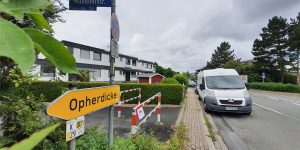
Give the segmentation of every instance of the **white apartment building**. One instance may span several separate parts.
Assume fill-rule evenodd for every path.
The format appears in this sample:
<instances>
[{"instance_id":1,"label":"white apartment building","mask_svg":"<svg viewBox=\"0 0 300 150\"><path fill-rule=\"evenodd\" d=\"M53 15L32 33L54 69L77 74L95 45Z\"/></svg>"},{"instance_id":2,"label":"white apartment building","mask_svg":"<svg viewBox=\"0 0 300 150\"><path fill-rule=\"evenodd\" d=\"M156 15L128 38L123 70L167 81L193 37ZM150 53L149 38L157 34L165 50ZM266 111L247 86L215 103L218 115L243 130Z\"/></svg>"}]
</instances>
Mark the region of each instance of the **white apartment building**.
<instances>
[{"instance_id":1,"label":"white apartment building","mask_svg":"<svg viewBox=\"0 0 300 150\"><path fill-rule=\"evenodd\" d=\"M77 66L79 70L84 70L88 71L91 77L91 81L109 81L109 66L110 68L109 59L109 51L102 49L97 48L76 43L68 41L61 41L68 49L73 55L76 61ZM118 58L115 59L115 81L137 81L137 75L141 73L152 73L156 70L153 62L142 60L135 57L130 56L122 54L120 54ZM39 80L50 80L54 77L58 77L64 81L70 81L78 79L78 75L70 74L62 74L49 63L42 54L38 54L36 62L30 72L32 74L36 74Z\"/></svg>"}]
</instances>

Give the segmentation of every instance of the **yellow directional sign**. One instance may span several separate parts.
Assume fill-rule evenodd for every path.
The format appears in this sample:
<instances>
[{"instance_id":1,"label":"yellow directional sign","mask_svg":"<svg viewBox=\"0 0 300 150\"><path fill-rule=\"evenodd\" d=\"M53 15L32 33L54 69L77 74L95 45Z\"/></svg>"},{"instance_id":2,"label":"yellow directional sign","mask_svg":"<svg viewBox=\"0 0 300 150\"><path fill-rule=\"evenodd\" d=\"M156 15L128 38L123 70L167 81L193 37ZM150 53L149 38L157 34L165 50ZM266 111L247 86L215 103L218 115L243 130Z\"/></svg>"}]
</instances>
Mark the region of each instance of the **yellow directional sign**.
<instances>
[{"instance_id":1,"label":"yellow directional sign","mask_svg":"<svg viewBox=\"0 0 300 150\"><path fill-rule=\"evenodd\" d=\"M84 89L72 90L68 91L59 97L50 104L47 109L47 114L51 116L57 117L63 119L68 120L79 117L98 110L111 105L115 104L120 98L120 86L107 86L105 87L94 88Z\"/></svg>"}]
</instances>

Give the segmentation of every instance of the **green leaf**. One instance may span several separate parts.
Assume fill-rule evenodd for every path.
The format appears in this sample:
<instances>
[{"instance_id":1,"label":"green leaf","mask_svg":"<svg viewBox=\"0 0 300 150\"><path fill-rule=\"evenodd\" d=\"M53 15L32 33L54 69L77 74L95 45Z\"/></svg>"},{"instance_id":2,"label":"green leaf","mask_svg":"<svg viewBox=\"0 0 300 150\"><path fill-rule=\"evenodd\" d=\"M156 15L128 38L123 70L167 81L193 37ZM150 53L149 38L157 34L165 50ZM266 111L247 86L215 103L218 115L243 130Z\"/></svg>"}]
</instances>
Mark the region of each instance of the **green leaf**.
<instances>
[{"instance_id":1,"label":"green leaf","mask_svg":"<svg viewBox=\"0 0 300 150\"><path fill-rule=\"evenodd\" d=\"M30 14L38 12L36 10L47 8L46 7L51 4L50 1L46 0L3 0L1 1L0 2L0 12L4 12L13 16L17 18L18 20L23 21L24 15L24 13ZM41 12L39 11L38 11L39 13Z\"/></svg>"},{"instance_id":2,"label":"green leaf","mask_svg":"<svg viewBox=\"0 0 300 150\"><path fill-rule=\"evenodd\" d=\"M79 74L79 72L76 67L76 62L74 58L70 52L66 49L62 43L58 41L54 38L44 33L32 28L26 28L25 31L31 38L34 42L35 48L46 56L49 61L53 64L59 69L65 73L74 73Z\"/></svg>"},{"instance_id":3,"label":"green leaf","mask_svg":"<svg viewBox=\"0 0 300 150\"><path fill-rule=\"evenodd\" d=\"M48 0L3 0L1 1L0 2L0 12L4 12L8 13L13 10L23 10L35 8L39 9L43 9L47 7L47 6L51 4L52 3Z\"/></svg>"},{"instance_id":4,"label":"green leaf","mask_svg":"<svg viewBox=\"0 0 300 150\"><path fill-rule=\"evenodd\" d=\"M49 134L57 128L60 124L55 124L40 131L36 132L29 137L30 138L25 139L9 148L11 150L30 150L32 149L41 141Z\"/></svg>"},{"instance_id":5,"label":"green leaf","mask_svg":"<svg viewBox=\"0 0 300 150\"><path fill-rule=\"evenodd\" d=\"M5 56L10 58L14 60L19 66L22 72L25 73L30 69L35 60L35 54L32 40L31 39L24 31L15 25L3 19L0 19L0 56Z\"/></svg>"},{"instance_id":6,"label":"green leaf","mask_svg":"<svg viewBox=\"0 0 300 150\"><path fill-rule=\"evenodd\" d=\"M46 29L46 30L54 32L53 31L52 29L46 20L45 19L42 13L37 9L35 9L35 12L37 13L33 13L29 14L28 15L33 22L36 26L42 29Z\"/></svg>"}]
</instances>

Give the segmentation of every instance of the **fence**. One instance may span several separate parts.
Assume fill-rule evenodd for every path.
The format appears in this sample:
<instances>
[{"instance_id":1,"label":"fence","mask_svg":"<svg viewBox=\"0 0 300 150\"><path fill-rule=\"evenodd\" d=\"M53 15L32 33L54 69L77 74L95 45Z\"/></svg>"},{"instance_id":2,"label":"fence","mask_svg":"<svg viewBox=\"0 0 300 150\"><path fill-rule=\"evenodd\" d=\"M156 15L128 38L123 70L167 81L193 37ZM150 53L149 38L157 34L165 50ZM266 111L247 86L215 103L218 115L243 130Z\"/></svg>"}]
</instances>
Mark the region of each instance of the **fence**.
<instances>
[{"instance_id":1,"label":"fence","mask_svg":"<svg viewBox=\"0 0 300 150\"><path fill-rule=\"evenodd\" d=\"M134 88L136 89L132 89L121 91L120 96L120 101L118 103L118 116L120 119L122 111L121 106L122 104L127 103L131 101L136 99L138 100L138 104L140 104L141 100L141 88ZM128 93L133 91L138 91L138 96L130 98L126 100L122 100L122 97L123 99L125 93Z\"/></svg>"},{"instance_id":2,"label":"fence","mask_svg":"<svg viewBox=\"0 0 300 150\"><path fill-rule=\"evenodd\" d=\"M146 100L142 103L138 105L133 108L132 117L132 125L131 134L135 135L142 124L144 124L147 120L152 114L153 112L157 111L157 123L161 124L160 118L161 100L161 94L160 92L158 93ZM144 117L144 115L143 106L149 103L156 98L158 98L158 103L156 107L154 109L150 111L148 115ZM139 124L137 124L138 120L138 119L142 119Z\"/></svg>"}]
</instances>

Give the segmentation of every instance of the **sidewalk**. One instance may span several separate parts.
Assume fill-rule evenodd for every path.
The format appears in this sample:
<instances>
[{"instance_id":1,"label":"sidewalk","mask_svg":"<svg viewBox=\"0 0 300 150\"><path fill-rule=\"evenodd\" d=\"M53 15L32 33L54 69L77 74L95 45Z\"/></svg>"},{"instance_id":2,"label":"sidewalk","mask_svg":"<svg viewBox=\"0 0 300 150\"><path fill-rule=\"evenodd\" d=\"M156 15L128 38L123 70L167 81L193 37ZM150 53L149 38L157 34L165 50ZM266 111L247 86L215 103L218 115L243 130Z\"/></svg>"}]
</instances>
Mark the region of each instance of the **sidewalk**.
<instances>
[{"instance_id":1,"label":"sidewalk","mask_svg":"<svg viewBox=\"0 0 300 150\"><path fill-rule=\"evenodd\" d=\"M200 105L200 103L197 96L194 92L192 88L188 88L187 92L182 121L184 122L187 127L188 131L188 135L189 139L186 144L187 148L187 149L194 150L215 150L214 145L211 139L207 136L208 134L208 130L206 125L205 124L204 118L203 111Z\"/></svg>"}]
</instances>

